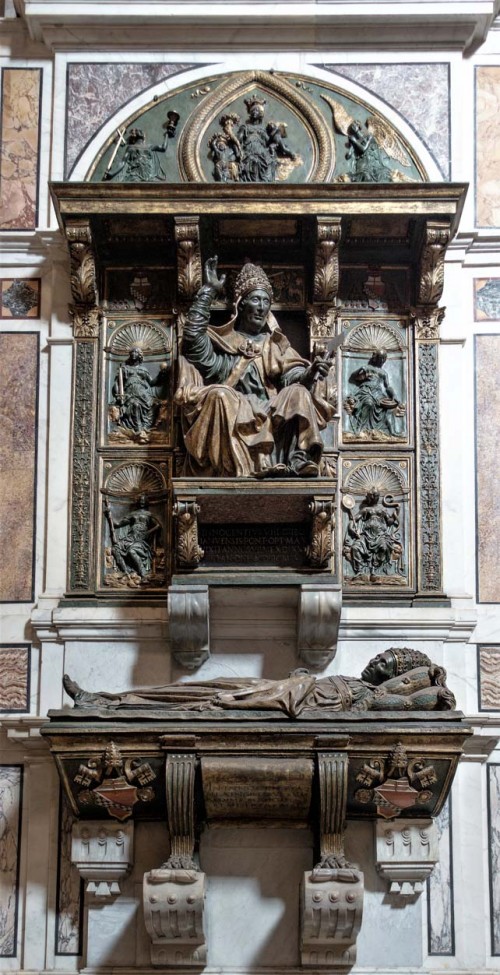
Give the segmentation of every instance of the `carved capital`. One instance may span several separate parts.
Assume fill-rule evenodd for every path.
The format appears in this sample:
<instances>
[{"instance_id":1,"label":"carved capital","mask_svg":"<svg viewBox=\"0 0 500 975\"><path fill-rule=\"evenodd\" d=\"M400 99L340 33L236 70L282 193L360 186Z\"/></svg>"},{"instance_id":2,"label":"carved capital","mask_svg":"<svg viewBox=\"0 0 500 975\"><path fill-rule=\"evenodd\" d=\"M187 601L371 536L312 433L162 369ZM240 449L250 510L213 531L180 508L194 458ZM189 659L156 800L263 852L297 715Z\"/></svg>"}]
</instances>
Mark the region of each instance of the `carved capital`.
<instances>
[{"instance_id":1,"label":"carved capital","mask_svg":"<svg viewBox=\"0 0 500 975\"><path fill-rule=\"evenodd\" d=\"M96 268L90 225L87 221L76 221L66 225L66 233L70 254L71 263L70 276L71 292L75 305L94 306L98 304Z\"/></svg>"},{"instance_id":2,"label":"carved capital","mask_svg":"<svg viewBox=\"0 0 500 975\"><path fill-rule=\"evenodd\" d=\"M145 925L151 941L151 961L153 966L175 968L205 966L207 959L207 951L203 920L205 891L205 874L182 869L176 870L165 867L144 874L143 887L143 901Z\"/></svg>"},{"instance_id":3,"label":"carved capital","mask_svg":"<svg viewBox=\"0 0 500 975\"><path fill-rule=\"evenodd\" d=\"M305 584L300 587L300 597L298 615L298 656L307 666L318 667L324 667L334 659L337 648L337 642L342 603L342 593L340 585L321 585Z\"/></svg>"},{"instance_id":4,"label":"carved capital","mask_svg":"<svg viewBox=\"0 0 500 975\"><path fill-rule=\"evenodd\" d=\"M95 306L78 306L70 304L68 308L73 327L73 333L75 338L94 338L98 337L102 320L102 310Z\"/></svg>"},{"instance_id":5,"label":"carved capital","mask_svg":"<svg viewBox=\"0 0 500 975\"><path fill-rule=\"evenodd\" d=\"M441 297L444 283L444 264L446 251L451 235L450 225L448 221L427 221L420 259L420 277L418 295L418 303L424 305L437 305Z\"/></svg>"},{"instance_id":6,"label":"carved capital","mask_svg":"<svg viewBox=\"0 0 500 975\"><path fill-rule=\"evenodd\" d=\"M74 823L72 829L71 860L78 870L80 875L87 883L86 891L98 898L107 898L120 893L120 881L128 876L133 866L134 823L123 824L92 821Z\"/></svg>"},{"instance_id":7,"label":"carved capital","mask_svg":"<svg viewBox=\"0 0 500 975\"><path fill-rule=\"evenodd\" d=\"M209 656L209 585L199 585L197 586L170 586L168 594L169 631L171 650L176 660L189 670L197 669Z\"/></svg>"},{"instance_id":8,"label":"carved capital","mask_svg":"<svg viewBox=\"0 0 500 975\"><path fill-rule=\"evenodd\" d=\"M202 271L199 229L199 217L182 216L175 218L175 236L177 251L177 283L179 300L188 301L192 299L202 285Z\"/></svg>"},{"instance_id":9,"label":"carved capital","mask_svg":"<svg viewBox=\"0 0 500 975\"><path fill-rule=\"evenodd\" d=\"M334 307L319 308L316 306L312 305L307 308L307 318L310 335L311 345L314 340L330 338L334 336L336 332L336 327L339 315L339 310Z\"/></svg>"},{"instance_id":10,"label":"carved capital","mask_svg":"<svg viewBox=\"0 0 500 975\"><path fill-rule=\"evenodd\" d=\"M403 897L408 896L414 897L422 892L426 879L430 876L439 857L437 829L431 819L375 824L376 834L376 850L377 870L390 885L390 893Z\"/></svg>"},{"instance_id":11,"label":"carved capital","mask_svg":"<svg viewBox=\"0 0 500 975\"><path fill-rule=\"evenodd\" d=\"M440 326L445 314L446 309L443 307L439 308L431 307L418 307L410 309L410 318L415 330L415 339L418 341L438 341L440 333Z\"/></svg>"},{"instance_id":12,"label":"carved capital","mask_svg":"<svg viewBox=\"0 0 500 975\"><path fill-rule=\"evenodd\" d=\"M177 521L176 556L179 567L185 569L195 569L203 558L204 552L198 544L198 522L197 517L200 511L199 505L191 499L177 501L174 505L173 514Z\"/></svg>"},{"instance_id":13,"label":"carved capital","mask_svg":"<svg viewBox=\"0 0 500 975\"><path fill-rule=\"evenodd\" d=\"M325 569L330 566L333 550L333 537L334 517L332 500L319 498L315 498L308 506L312 516L311 535L311 542L306 548L306 558L309 564L318 569Z\"/></svg>"},{"instance_id":14,"label":"carved capital","mask_svg":"<svg viewBox=\"0 0 500 975\"><path fill-rule=\"evenodd\" d=\"M333 302L338 294L339 280L339 258L338 247L341 235L341 218L317 218L317 230L315 254L313 302Z\"/></svg>"}]
</instances>

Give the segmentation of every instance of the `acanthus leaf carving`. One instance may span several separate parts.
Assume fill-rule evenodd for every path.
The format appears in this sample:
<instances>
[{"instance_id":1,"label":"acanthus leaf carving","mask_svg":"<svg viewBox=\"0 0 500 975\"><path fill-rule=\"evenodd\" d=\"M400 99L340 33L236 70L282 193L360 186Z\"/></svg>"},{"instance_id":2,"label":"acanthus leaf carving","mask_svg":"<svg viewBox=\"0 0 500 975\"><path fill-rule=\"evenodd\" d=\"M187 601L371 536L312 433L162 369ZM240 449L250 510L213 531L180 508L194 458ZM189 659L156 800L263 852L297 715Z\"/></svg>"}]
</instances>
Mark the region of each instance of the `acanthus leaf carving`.
<instances>
[{"instance_id":1,"label":"acanthus leaf carving","mask_svg":"<svg viewBox=\"0 0 500 975\"><path fill-rule=\"evenodd\" d=\"M337 296L339 284L339 258L338 249L341 233L341 223L340 218L319 218L317 225L317 237L315 257L314 280L314 302L333 302Z\"/></svg>"},{"instance_id":2,"label":"acanthus leaf carving","mask_svg":"<svg viewBox=\"0 0 500 975\"><path fill-rule=\"evenodd\" d=\"M199 505L195 501L183 500L175 503L173 513L177 521L177 539L176 550L177 560L181 568L197 568L205 553L198 543L198 522L197 517L200 511Z\"/></svg>"},{"instance_id":3,"label":"acanthus leaf carving","mask_svg":"<svg viewBox=\"0 0 500 975\"><path fill-rule=\"evenodd\" d=\"M311 542L306 549L306 557L310 565L320 569L327 568L332 557L333 549L333 504L331 500L315 499L308 505L312 518Z\"/></svg>"},{"instance_id":4,"label":"acanthus leaf carving","mask_svg":"<svg viewBox=\"0 0 500 975\"><path fill-rule=\"evenodd\" d=\"M444 283L444 265L446 249L451 237L451 230L448 222L427 222L421 257L419 295L419 304L426 305L437 305L441 297Z\"/></svg>"},{"instance_id":5,"label":"acanthus leaf carving","mask_svg":"<svg viewBox=\"0 0 500 975\"><path fill-rule=\"evenodd\" d=\"M177 250L177 281L179 298L184 301L192 299L202 285L202 270L199 233L199 222L198 217L180 217L175 219L175 235Z\"/></svg>"}]
</instances>

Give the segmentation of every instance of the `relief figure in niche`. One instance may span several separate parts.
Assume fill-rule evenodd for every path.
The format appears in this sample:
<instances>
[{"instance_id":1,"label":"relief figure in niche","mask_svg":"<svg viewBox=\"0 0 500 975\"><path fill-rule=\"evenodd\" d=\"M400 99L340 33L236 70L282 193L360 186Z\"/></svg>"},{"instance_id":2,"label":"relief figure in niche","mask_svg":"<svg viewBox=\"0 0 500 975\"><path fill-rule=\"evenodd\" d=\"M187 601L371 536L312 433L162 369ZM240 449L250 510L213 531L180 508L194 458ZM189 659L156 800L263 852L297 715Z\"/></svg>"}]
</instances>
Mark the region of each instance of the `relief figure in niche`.
<instances>
[{"instance_id":1,"label":"relief figure in niche","mask_svg":"<svg viewBox=\"0 0 500 975\"><path fill-rule=\"evenodd\" d=\"M115 422L124 436L140 443L149 443L151 430L157 425L161 417L162 409L166 404L165 396L157 396L155 389L164 394L169 367L167 362L162 363L156 376L152 377L144 363L144 358L140 348L132 347L125 363L120 365L113 384L112 393L114 400L109 411L111 421ZM118 439L112 435L110 439Z\"/></svg>"},{"instance_id":2,"label":"relief figure in niche","mask_svg":"<svg viewBox=\"0 0 500 975\"><path fill-rule=\"evenodd\" d=\"M266 100L254 95L245 100L248 116L245 122L239 124L240 118L237 114L229 113L222 116L219 121L222 131L212 135L208 144L211 156L214 163L213 176L216 181L273 182L277 179L285 179L291 170L302 163L301 157L290 149L286 141L287 124L271 120L265 125L264 118Z\"/></svg>"},{"instance_id":3,"label":"relief figure in niche","mask_svg":"<svg viewBox=\"0 0 500 975\"><path fill-rule=\"evenodd\" d=\"M399 514L400 505L387 494L381 502L379 492L373 489L369 491L361 502L357 514L352 513L356 501L348 495L344 496L343 506L348 512L349 519L343 545L343 555L352 567L354 578L349 577L349 582L383 584L388 582L404 584L405 580L400 571L403 552L401 539Z\"/></svg>"},{"instance_id":4,"label":"relief figure in niche","mask_svg":"<svg viewBox=\"0 0 500 975\"><path fill-rule=\"evenodd\" d=\"M148 145L144 130L140 128L131 128L124 143L122 131L118 130L118 141L103 177L105 181L115 180L119 182L151 182L164 181L168 178L161 164L161 156L166 153L169 139L175 135L179 117L178 113L170 111L164 126L164 136L162 144L156 145ZM118 149L123 143L125 148L119 164L113 169L113 163Z\"/></svg>"},{"instance_id":5,"label":"relief figure in niche","mask_svg":"<svg viewBox=\"0 0 500 975\"><path fill-rule=\"evenodd\" d=\"M334 405L328 400L326 378L332 365L331 360L319 355L310 363L296 352L280 329L271 311L272 287L263 269L252 264L245 264L235 280L235 312L224 326L210 326L211 303L222 291L225 279L217 277L217 258L210 258L205 265L206 283L199 291L189 312L184 327L179 383L175 398L181 412L182 433L187 454L185 473L200 476L317 477L323 447L321 432L334 414Z\"/></svg>"},{"instance_id":6,"label":"relief figure in niche","mask_svg":"<svg viewBox=\"0 0 500 975\"><path fill-rule=\"evenodd\" d=\"M142 494L137 500L135 508L123 517L115 521L108 501L103 504L108 523L111 542L111 549L107 551L108 561L115 565L119 572L106 573L105 582L107 586L119 586L138 587L143 583L154 584L163 581L163 574L157 575L163 561L162 538L162 527L160 521L150 512L146 495Z\"/></svg>"},{"instance_id":7,"label":"relief figure in niche","mask_svg":"<svg viewBox=\"0 0 500 975\"><path fill-rule=\"evenodd\" d=\"M374 351L366 365L354 371L349 377L349 383L357 389L344 400L344 409L349 416L352 430L357 439L382 440L400 438L396 418L405 416L406 408L397 397L384 366L388 355L383 351Z\"/></svg>"},{"instance_id":8,"label":"relief figure in niche","mask_svg":"<svg viewBox=\"0 0 500 975\"><path fill-rule=\"evenodd\" d=\"M290 718L297 718L312 712L327 718L346 711L390 710L397 711L420 710L424 711L449 710L455 708L455 698L446 685L446 671L431 662L428 656L418 651L403 647L387 650L371 660L359 678L340 676L331 676L316 678L303 669L292 672L289 677L278 680L259 678L222 678L142 688L122 693L90 692L83 690L65 674L63 681L65 689L79 709L101 709L112 713L118 709L178 710L183 711L278 711Z\"/></svg>"}]
</instances>

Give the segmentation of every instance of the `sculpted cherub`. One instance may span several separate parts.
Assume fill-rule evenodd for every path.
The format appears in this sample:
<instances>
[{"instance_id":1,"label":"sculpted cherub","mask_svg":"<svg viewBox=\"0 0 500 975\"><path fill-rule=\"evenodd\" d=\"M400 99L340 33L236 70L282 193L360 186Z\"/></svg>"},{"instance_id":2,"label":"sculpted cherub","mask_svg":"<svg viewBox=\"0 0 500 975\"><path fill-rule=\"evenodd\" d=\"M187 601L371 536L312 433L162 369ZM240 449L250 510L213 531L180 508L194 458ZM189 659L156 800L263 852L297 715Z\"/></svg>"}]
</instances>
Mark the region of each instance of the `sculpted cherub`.
<instances>
[{"instance_id":1,"label":"sculpted cherub","mask_svg":"<svg viewBox=\"0 0 500 975\"><path fill-rule=\"evenodd\" d=\"M323 94L322 99L330 106L336 131L348 138L346 157L350 164L348 173L340 174L338 181L367 182L409 181L409 177L389 165L389 159L394 159L406 168L410 167L411 162L405 150L388 125L373 115L365 120L366 133L358 120L353 119L343 105Z\"/></svg>"}]
</instances>

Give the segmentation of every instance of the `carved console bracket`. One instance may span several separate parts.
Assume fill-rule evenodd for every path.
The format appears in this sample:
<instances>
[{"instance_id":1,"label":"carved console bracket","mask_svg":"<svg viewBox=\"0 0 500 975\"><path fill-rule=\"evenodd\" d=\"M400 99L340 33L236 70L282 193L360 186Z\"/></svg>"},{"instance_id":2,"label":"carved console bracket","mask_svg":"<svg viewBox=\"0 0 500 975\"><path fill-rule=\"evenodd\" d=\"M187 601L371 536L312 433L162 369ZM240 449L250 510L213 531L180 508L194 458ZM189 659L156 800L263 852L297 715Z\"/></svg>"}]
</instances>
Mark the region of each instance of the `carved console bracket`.
<instances>
[{"instance_id":1,"label":"carved console bracket","mask_svg":"<svg viewBox=\"0 0 500 975\"><path fill-rule=\"evenodd\" d=\"M302 584L300 588L298 615L298 634L297 649L299 658L308 666L316 668L323 668L334 659L336 653L338 634L342 604L342 590L340 585Z\"/></svg>"},{"instance_id":2,"label":"carved console bracket","mask_svg":"<svg viewBox=\"0 0 500 975\"><path fill-rule=\"evenodd\" d=\"M192 584L179 586L172 584L168 591L168 606L170 643L173 656L180 664L190 670L197 669L210 656L209 627L209 586L202 584Z\"/></svg>"},{"instance_id":3,"label":"carved console bracket","mask_svg":"<svg viewBox=\"0 0 500 975\"><path fill-rule=\"evenodd\" d=\"M173 511L177 526L176 537L176 556L179 569L193 569L198 566L204 554L198 543L198 515L201 509L193 497L176 501Z\"/></svg>"},{"instance_id":4,"label":"carved console bracket","mask_svg":"<svg viewBox=\"0 0 500 975\"><path fill-rule=\"evenodd\" d=\"M439 858L438 841L436 826L430 819L375 824L376 836L376 863L378 872L390 885L390 893L403 897L415 897L421 894L426 880L431 874Z\"/></svg>"},{"instance_id":5,"label":"carved console bracket","mask_svg":"<svg viewBox=\"0 0 500 975\"><path fill-rule=\"evenodd\" d=\"M301 960L303 966L328 968L347 973L356 961L356 939L361 926L363 906L364 881L362 872L346 860L344 849L348 786L348 751L317 752L317 767L319 783L319 837L320 861L312 871L305 873L301 890ZM347 736L337 743L347 749L348 741Z\"/></svg>"},{"instance_id":6,"label":"carved console bracket","mask_svg":"<svg viewBox=\"0 0 500 975\"><path fill-rule=\"evenodd\" d=\"M90 223L86 220L77 220L66 223L66 234L71 261L70 278L71 293L73 301L69 306L69 311L73 324L75 338L93 338L98 336L102 314L101 310L98 306L96 264Z\"/></svg>"},{"instance_id":7,"label":"carved console bracket","mask_svg":"<svg viewBox=\"0 0 500 975\"><path fill-rule=\"evenodd\" d=\"M314 284L313 297L314 303L333 303L337 297L339 284L339 252L338 247L341 235L341 218L334 217L330 218L321 216L316 219L316 240L314 274Z\"/></svg>"},{"instance_id":8,"label":"carved console bracket","mask_svg":"<svg viewBox=\"0 0 500 975\"><path fill-rule=\"evenodd\" d=\"M183 304L193 299L202 284L202 268L200 247L199 216L177 216L175 220L175 235L177 254L177 268L178 298Z\"/></svg>"},{"instance_id":9,"label":"carved console bracket","mask_svg":"<svg viewBox=\"0 0 500 975\"><path fill-rule=\"evenodd\" d=\"M170 854L166 863L159 869L150 871L144 875L143 896L145 923L151 942L151 961L154 966L163 967L205 966L206 962L206 944L203 920L205 892L205 874L200 871L194 859L195 836L194 831L194 787L196 764L195 753L167 753L166 764L166 794L167 816L170 839ZM169 741L167 737L162 743L169 748ZM191 741L194 749L195 741L194 735Z\"/></svg>"},{"instance_id":10,"label":"carved console bracket","mask_svg":"<svg viewBox=\"0 0 500 975\"><path fill-rule=\"evenodd\" d=\"M98 821L75 822L72 828L71 859L81 876L86 882L86 892L98 898L106 898L120 894L120 881L128 877L133 865L133 854L134 826L133 822L125 824L115 823L104 824Z\"/></svg>"}]
</instances>

